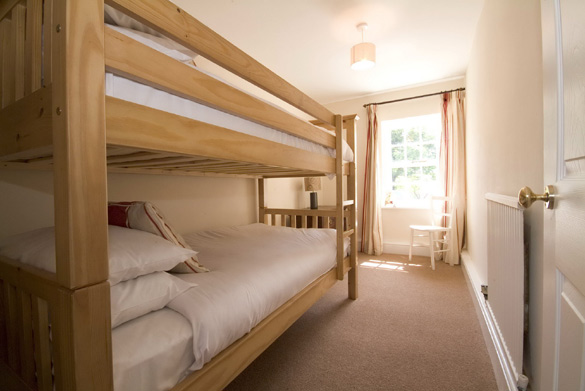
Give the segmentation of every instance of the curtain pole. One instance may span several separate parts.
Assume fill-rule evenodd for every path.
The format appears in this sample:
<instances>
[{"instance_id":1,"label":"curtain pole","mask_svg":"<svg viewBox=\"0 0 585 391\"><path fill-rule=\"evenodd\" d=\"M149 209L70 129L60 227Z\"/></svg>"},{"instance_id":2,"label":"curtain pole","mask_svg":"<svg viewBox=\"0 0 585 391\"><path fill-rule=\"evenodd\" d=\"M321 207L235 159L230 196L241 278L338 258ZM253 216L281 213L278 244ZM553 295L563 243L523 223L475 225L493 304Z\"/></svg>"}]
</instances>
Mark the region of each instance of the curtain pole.
<instances>
[{"instance_id":1,"label":"curtain pole","mask_svg":"<svg viewBox=\"0 0 585 391\"><path fill-rule=\"evenodd\" d=\"M464 88L457 88L459 89L447 90L449 91L444 91L433 93L422 95L411 97L404 98L375 103L368 103L363 105L363 107L366 107L372 105L380 105L392 103L409 100L438 95L445 93L453 92L458 91L462 91L466 89Z\"/></svg>"}]
</instances>

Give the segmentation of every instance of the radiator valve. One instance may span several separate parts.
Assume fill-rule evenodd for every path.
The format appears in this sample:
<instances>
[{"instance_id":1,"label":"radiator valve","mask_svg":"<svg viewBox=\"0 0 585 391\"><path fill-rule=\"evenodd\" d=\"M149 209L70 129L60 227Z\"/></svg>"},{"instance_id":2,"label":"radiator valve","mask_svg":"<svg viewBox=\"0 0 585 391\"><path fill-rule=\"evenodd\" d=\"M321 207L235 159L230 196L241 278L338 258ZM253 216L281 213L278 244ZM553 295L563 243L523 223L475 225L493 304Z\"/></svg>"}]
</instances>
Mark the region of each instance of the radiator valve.
<instances>
[{"instance_id":1,"label":"radiator valve","mask_svg":"<svg viewBox=\"0 0 585 391\"><path fill-rule=\"evenodd\" d=\"M522 374L518 376L517 387L518 391L526 391L527 389L528 384L529 380L528 377Z\"/></svg>"}]
</instances>

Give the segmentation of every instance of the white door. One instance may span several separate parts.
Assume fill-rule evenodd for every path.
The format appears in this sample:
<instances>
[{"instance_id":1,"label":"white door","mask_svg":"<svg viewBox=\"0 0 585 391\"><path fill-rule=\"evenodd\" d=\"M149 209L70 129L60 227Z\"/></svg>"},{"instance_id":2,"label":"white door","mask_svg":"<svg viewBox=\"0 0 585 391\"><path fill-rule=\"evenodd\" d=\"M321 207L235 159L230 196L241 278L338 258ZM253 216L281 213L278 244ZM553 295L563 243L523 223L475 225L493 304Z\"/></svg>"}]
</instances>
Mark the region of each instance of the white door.
<instances>
[{"instance_id":1,"label":"white door","mask_svg":"<svg viewBox=\"0 0 585 391\"><path fill-rule=\"evenodd\" d=\"M543 357L542 371L547 371L554 390L562 391L585 390L585 0L541 0L544 73L544 102L545 184L552 184L555 188L554 209L545 211L544 224L544 257L550 273L545 272L543 278L544 287L550 287L550 314L545 310L543 334L550 342L552 357ZM550 389L550 382L541 385L541 391Z\"/></svg>"}]
</instances>

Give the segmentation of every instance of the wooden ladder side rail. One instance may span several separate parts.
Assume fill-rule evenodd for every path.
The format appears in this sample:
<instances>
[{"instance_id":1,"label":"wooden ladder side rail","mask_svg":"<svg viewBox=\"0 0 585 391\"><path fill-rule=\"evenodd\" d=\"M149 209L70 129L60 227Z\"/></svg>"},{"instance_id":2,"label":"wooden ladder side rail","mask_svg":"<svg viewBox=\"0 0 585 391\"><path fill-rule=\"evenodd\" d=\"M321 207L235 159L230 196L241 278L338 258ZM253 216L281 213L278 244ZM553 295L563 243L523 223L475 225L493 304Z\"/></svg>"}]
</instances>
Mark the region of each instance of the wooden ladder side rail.
<instances>
[{"instance_id":1,"label":"wooden ladder side rail","mask_svg":"<svg viewBox=\"0 0 585 391\"><path fill-rule=\"evenodd\" d=\"M109 283L105 282L77 289L68 289L60 285L55 274L43 271L0 256L0 362L1 372L9 375L12 383L25 385L31 389L46 391L53 390L52 372L57 390L109 390L113 388L111 349L110 288Z\"/></svg>"},{"instance_id":2,"label":"wooden ladder side rail","mask_svg":"<svg viewBox=\"0 0 585 391\"><path fill-rule=\"evenodd\" d=\"M357 247L357 185L356 164L357 156L355 156L356 150L357 122L358 116L352 116L351 118L347 118L345 122L346 130L346 139L350 148L354 151L354 157L353 162L349 163L349 173L347 179L347 196L351 204L347 206L349 209L349 216L345 218L349 221L348 228L352 228L353 232L350 236L350 269L348 273L348 280L349 298L354 300L358 298L358 276Z\"/></svg>"},{"instance_id":3,"label":"wooden ladder side rail","mask_svg":"<svg viewBox=\"0 0 585 391\"><path fill-rule=\"evenodd\" d=\"M336 242L337 248L337 262L338 266L337 271L337 276L338 280L343 280L344 276L342 267L344 256L344 199L343 184L344 180L343 169L343 156L342 152L343 142L343 120L341 115L335 115L336 139L336 211L336 226L335 224L337 238Z\"/></svg>"},{"instance_id":4,"label":"wooden ladder side rail","mask_svg":"<svg viewBox=\"0 0 585 391\"><path fill-rule=\"evenodd\" d=\"M229 71L237 75L308 114L327 123L333 124L334 118L333 113L264 66L196 19L169 1L165 0L106 0L105 3L115 8L201 55Z\"/></svg>"}]
</instances>

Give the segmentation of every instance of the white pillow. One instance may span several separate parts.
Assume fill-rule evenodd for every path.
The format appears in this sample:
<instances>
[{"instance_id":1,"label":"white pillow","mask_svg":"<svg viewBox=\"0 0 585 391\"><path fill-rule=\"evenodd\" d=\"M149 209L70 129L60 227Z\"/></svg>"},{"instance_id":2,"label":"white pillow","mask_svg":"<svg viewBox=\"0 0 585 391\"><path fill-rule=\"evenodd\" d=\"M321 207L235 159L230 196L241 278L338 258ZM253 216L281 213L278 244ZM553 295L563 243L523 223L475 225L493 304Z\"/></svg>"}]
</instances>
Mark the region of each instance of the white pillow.
<instances>
[{"instance_id":1,"label":"white pillow","mask_svg":"<svg viewBox=\"0 0 585 391\"><path fill-rule=\"evenodd\" d=\"M111 287L111 318L112 328L116 327L121 324L153 311L159 310L178 295L197 284L184 281L165 272L156 272L122 282Z\"/></svg>"},{"instance_id":2,"label":"white pillow","mask_svg":"<svg viewBox=\"0 0 585 391\"><path fill-rule=\"evenodd\" d=\"M197 55L193 52L191 52L187 49L179 50L175 43L167 38L154 36L147 33L113 25L107 25L111 28L149 47L174 59L191 66L194 66L193 58Z\"/></svg>"},{"instance_id":3,"label":"white pillow","mask_svg":"<svg viewBox=\"0 0 585 391\"><path fill-rule=\"evenodd\" d=\"M198 54L180 44L173 41L157 31L139 22L108 5L104 5L104 19L106 24L110 27L156 50L161 52L189 65L194 65L193 60Z\"/></svg>"},{"instance_id":4,"label":"white pillow","mask_svg":"<svg viewBox=\"0 0 585 391\"><path fill-rule=\"evenodd\" d=\"M108 202L108 223L111 225L139 230L159 236L178 246L190 249L192 248L184 241L181 235L176 232L158 209L154 205L149 202L139 201L133 201L129 202ZM174 267L170 272L177 273L200 273L210 271L206 267L200 264L196 256L194 256Z\"/></svg>"},{"instance_id":5,"label":"white pillow","mask_svg":"<svg viewBox=\"0 0 585 391\"><path fill-rule=\"evenodd\" d=\"M108 226L109 244L109 280L111 285L143 275L159 271L169 270L178 264L197 254L195 251L177 246L158 236L143 231L113 226ZM0 240L0 255L22 262L53 273L56 271L56 263L54 233L54 227L43 228Z\"/></svg>"}]
</instances>

